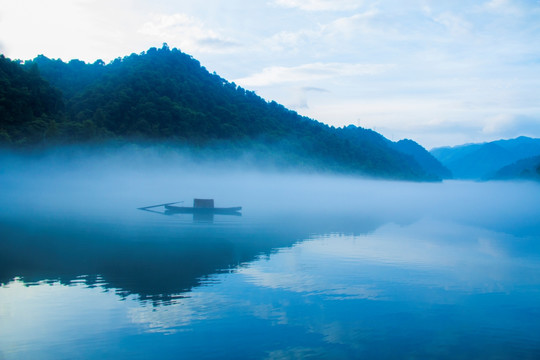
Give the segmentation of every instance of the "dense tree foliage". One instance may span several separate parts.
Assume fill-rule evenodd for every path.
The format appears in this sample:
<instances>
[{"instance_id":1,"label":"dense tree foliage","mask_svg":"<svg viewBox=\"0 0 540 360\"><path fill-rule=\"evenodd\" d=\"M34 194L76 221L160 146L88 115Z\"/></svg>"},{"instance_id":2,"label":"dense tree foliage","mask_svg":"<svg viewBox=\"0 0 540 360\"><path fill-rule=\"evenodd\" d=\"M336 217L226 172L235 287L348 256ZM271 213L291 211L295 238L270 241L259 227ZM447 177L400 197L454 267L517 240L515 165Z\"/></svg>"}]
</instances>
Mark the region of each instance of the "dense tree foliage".
<instances>
[{"instance_id":1,"label":"dense tree foliage","mask_svg":"<svg viewBox=\"0 0 540 360\"><path fill-rule=\"evenodd\" d=\"M40 144L53 142L156 141L198 148L213 148L231 156L247 151L270 157L279 164L334 171L354 172L375 176L409 179L433 179L412 156L403 153L393 147L391 142L375 132L353 126L337 129L300 115L274 102L268 102L255 94L209 72L190 56L165 45L161 49L152 48L143 53L116 59L106 66L101 60L89 65L76 59L66 63L40 56L21 65L2 57L2 85L0 103L2 114L0 133L3 142ZM17 95L17 91L24 92L24 96Z\"/></svg>"},{"instance_id":2,"label":"dense tree foliage","mask_svg":"<svg viewBox=\"0 0 540 360\"><path fill-rule=\"evenodd\" d=\"M498 170L490 179L506 180L515 179L531 180L540 181L540 156L536 156L528 158L522 159L504 167Z\"/></svg>"},{"instance_id":3,"label":"dense tree foliage","mask_svg":"<svg viewBox=\"0 0 540 360\"><path fill-rule=\"evenodd\" d=\"M63 104L60 92L52 87L40 76L37 65L30 65L26 71L19 64L0 55L0 143L18 145L41 142L46 138L55 136L56 126L55 121L60 117Z\"/></svg>"},{"instance_id":4,"label":"dense tree foliage","mask_svg":"<svg viewBox=\"0 0 540 360\"><path fill-rule=\"evenodd\" d=\"M453 177L451 171L443 165L436 159L424 148L414 141L409 139L404 139L390 145L395 149L405 154L412 156L428 174L445 179L449 179Z\"/></svg>"}]
</instances>

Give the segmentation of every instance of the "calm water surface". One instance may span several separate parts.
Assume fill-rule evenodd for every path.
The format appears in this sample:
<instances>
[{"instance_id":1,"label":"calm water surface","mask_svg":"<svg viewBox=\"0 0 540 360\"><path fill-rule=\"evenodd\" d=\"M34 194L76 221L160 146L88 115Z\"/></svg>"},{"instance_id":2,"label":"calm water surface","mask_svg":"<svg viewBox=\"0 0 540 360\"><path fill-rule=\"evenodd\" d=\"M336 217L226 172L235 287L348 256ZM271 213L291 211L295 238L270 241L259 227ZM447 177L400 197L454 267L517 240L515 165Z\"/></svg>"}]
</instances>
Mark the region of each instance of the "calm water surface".
<instances>
[{"instance_id":1,"label":"calm water surface","mask_svg":"<svg viewBox=\"0 0 540 360\"><path fill-rule=\"evenodd\" d=\"M237 195L220 194L231 205L244 205L243 217L218 216L198 222L189 215L168 216L136 210L137 206L151 205L157 192L132 192L140 183L111 182L115 195L98 195L106 184L81 185L81 181L50 190L51 183L25 182L4 175L2 186L10 190L2 197L0 259L0 359L85 359L212 358L287 359L310 358L424 359L429 358L540 359L540 186L528 183L478 183L410 184L382 183L351 179L312 179L319 191L306 187L306 177L263 187L273 195L264 199L268 207L255 207L264 192L255 185L229 183L226 187ZM165 182L159 188L167 190L170 184Z\"/></svg>"}]
</instances>

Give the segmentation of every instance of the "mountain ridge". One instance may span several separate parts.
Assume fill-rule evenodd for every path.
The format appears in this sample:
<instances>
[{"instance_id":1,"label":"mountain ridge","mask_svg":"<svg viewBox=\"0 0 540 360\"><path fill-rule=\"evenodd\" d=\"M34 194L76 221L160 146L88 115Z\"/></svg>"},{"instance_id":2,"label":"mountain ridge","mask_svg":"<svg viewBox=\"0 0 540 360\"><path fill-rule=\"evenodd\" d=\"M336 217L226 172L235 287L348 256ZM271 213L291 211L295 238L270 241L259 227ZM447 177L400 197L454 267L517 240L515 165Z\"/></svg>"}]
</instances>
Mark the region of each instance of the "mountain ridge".
<instances>
[{"instance_id":1,"label":"mountain ridge","mask_svg":"<svg viewBox=\"0 0 540 360\"><path fill-rule=\"evenodd\" d=\"M218 144L224 155L250 148L269 159L277 154L280 162L326 171L350 172L367 176L408 180L437 180L442 177L425 168L412 156L403 152L389 140L374 132L358 127L335 128L302 116L273 101L268 102L254 93L209 72L196 60L176 49L170 49L165 44L161 49L151 48L145 52L116 59L108 64L98 61L90 65L75 59L67 63L50 59L42 55L21 65L24 70L37 72L56 91L60 91L62 106L47 114L13 124L2 121L0 129L5 144L21 145L123 141L164 142L187 145L197 148L211 148ZM33 122L39 122L38 128L29 125Z\"/></svg>"},{"instance_id":2,"label":"mountain ridge","mask_svg":"<svg viewBox=\"0 0 540 360\"><path fill-rule=\"evenodd\" d=\"M504 139L483 143L475 143L460 145L452 147L445 147L435 148L430 151L432 155L436 158L444 165L451 170L456 178L467 179L475 179L479 180L492 178L501 169L523 159L529 158L540 155L540 139L522 136L512 139Z\"/></svg>"},{"instance_id":3,"label":"mountain ridge","mask_svg":"<svg viewBox=\"0 0 540 360\"><path fill-rule=\"evenodd\" d=\"M495 180L508 180L512 179L533 180L540 181L540 156L535 156L533 157L527 158L519 160L498 170L491 178Z\"/></svg>"}]
</instances>

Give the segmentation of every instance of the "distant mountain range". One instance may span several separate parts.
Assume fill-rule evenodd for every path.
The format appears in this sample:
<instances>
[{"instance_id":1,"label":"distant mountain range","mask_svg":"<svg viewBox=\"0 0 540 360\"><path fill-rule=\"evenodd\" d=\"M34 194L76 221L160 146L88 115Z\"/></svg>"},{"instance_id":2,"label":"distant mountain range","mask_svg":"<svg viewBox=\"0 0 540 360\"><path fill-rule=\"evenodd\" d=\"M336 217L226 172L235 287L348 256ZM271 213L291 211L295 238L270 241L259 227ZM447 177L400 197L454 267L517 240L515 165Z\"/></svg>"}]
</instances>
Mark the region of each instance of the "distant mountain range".
<instances>
[{"instance_id":1,"label":"distant mountain range","mask_svg":"<svg viewBox=\"0 0 540 360\"><path fill-rule=\"evenodd\" d=\"M498 170L492 178L501 180L516 179L523 179L540 181L540 156L533 157L520 160L510 165L508 165Z\"/></svg>"},{"instance_id":2,"label":"distant mountain range","mask_svg":"<svg viewBox=\"0 0 540 360\"><path fill-rule=\"evenodd\" d=\"M444 147L432 149L430 153L452 172L454 178L463 179L472 179L485 180L495 178L509 178L532 177L536 176L540 163L538 156L540 156L540 139L525 137L518 137L518 138L507 140L500 140L486 143L476 144L469 144L452 147Z\"/></svg>"},{"instance_id":3,"label":"distant mountain range","mask_svg":"<svg viewBox=\"0 0 540 360\"><path fill-rule=\"evenodd\" d=\"M412 140L405 140L395 143L373 131L353 126L335 128L302 116L274 102L267 102L256 94L207 71L198 61L176 49L169 49L165 44L161 49L152 48L145 52L116 59L107 65L100 60L90 65L76 59L67 63L42 56L23 63L9 60L0 54L0 145L13 148L46 147L68 144L86 144L99 145L122 142L157 143L208 152L217 157L238 158L249 153L256 164L269 163L286 167L328 172L351 173L374 177L410 180L439 180L450 176L450 172L428 152Z\"/></svg>"}]
</instances>

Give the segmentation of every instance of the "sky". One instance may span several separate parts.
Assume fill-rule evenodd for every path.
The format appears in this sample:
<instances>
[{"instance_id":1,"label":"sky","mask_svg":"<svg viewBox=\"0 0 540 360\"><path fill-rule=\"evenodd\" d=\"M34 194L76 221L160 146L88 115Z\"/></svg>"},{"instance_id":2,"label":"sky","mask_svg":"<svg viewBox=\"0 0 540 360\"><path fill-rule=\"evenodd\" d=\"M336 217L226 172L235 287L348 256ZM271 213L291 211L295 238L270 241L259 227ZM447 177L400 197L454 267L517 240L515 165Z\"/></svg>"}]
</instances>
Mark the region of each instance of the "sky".
<instances>
[{"instance_id":1,"label":"sky","mask_svg":"<svg viewBox=\"0 0 540 360\"><path fill-rule=\"evenodd\" d=\"M107 61L167 44L191 55L209 70L269 100L274 100L301 114L336 127L352 124L377 131L391 140L412 139L427 148L524 136L540 137L540 0L227 0L151 0L0 0L0 52L9 58L27 60L40 54L68 61L74 58L90 62L100 59Z\"/></svg>"}]
</instances>

